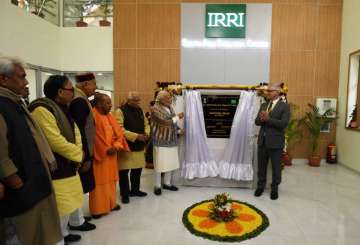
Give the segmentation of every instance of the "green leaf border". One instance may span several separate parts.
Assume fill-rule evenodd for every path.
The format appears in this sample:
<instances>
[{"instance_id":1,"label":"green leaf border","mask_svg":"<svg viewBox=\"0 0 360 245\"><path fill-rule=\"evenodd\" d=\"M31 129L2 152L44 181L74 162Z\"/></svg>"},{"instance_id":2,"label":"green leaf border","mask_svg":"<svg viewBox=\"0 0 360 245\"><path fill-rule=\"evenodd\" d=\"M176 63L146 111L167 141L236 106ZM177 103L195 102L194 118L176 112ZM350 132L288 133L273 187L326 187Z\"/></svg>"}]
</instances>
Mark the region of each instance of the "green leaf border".
<instances>
[{"instance_id":1,"label":"green leaf border","mask_svg":"<svg viewBox=\"0 0 360 245\"><path fill-rule=\"evenodd\" d=\"M191 210L195 207L201 204L208 202L213 201L212 199L210 200L205 200L194 204L186 209L183 214L182 221L184 225L189 231L191 233L194 235L207 239L215 241L226 242L238 242L246 240L253 238L257 236L261 233L270 225L268 217L260 210L254 206L245 202L243 202L236 200L231 200L231 202L234 202L246 205L256 211L262 218L262 223L258 228L253 231L249 233L244 234L241 236L229 236L211 235L207 233L196 230L193 225L187 218L190 211Z\"/></svg>"}]
</instances>

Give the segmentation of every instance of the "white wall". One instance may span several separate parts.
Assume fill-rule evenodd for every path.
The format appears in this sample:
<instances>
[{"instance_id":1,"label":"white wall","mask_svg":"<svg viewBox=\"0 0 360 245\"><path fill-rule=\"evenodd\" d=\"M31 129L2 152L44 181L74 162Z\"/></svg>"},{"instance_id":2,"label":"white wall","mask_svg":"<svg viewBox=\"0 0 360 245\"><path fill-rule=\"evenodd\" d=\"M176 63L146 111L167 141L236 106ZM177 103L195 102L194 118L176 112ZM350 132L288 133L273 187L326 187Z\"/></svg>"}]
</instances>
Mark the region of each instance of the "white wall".
<instances>
[{"instance_id":1,"label":"white wall","mask_svg":"<svg viewBox=\"0 0 360 245\"><path fill-rule=\"evenodd\" d=\"M0 53L9 56L15 56L22 59L24 61L36 65L57 69L60 67L60 62L59 58L60 54L59 45L60 32L58 27L48 22L43 20L39 17L29 13L22 9L10 3L10 1L1 0L0 3Z\"/></svg>"},{"instance_id":2,"label":"white wall","mask_svg":"<svg viewBox=\"0 0 360 245\"><path fill-rule=\"evenodd\" d=\"M182 3L181 8L181 81L188 83L204 84L209 83L218 83L249 85L257 84L269 81L270 67L271 31L272 9L272 4L247 4L246 15L246 38L242 39L238 38L205 38L205 4L201 3Z\"/></svg>"},{"instance_id":3,"label":"white wall","mask_svg":"<svg viewBox=\"0 0 360 245\"><path fill-rule=\"evenodd\" d=\"M66 28L61 28L59 41L61 54L60 65L61 63L61 70L66 71L113 71L113 32L111 27L90 27L84 28L68 27Z\"/></svg>"},{"instance_id":4,"label":"white wall","mask_svg":"<svg viewBox=\"0 0 360 245\"><path fill-rule=\"evenodd\" d=\"M10 1L0 0L0 54L19 57L27 63L59 70L72 71L113 71L112 36L112 27L61 28L40 18L29 13L10 3Z\"/></svg>"},{"instance_id":5,"label":"white wall","mask_svg":"<svg viewBox=\"0 0 360 245\"><path fill-rule=\"evenodd\" d=\"M346 0L343 2L342 25L341 57L340 64L339 98L339 118L337 128L337 136L338 156L339 162L355 170L360 171L360 153L359 149L360 143L360 132L351 130L345 129L345 124L346 102L347 94L348 72L349 54L354 51L360 49L360 33L358 30L358 23L360 23L360 0Z\"/></svg>"}]
</instances>

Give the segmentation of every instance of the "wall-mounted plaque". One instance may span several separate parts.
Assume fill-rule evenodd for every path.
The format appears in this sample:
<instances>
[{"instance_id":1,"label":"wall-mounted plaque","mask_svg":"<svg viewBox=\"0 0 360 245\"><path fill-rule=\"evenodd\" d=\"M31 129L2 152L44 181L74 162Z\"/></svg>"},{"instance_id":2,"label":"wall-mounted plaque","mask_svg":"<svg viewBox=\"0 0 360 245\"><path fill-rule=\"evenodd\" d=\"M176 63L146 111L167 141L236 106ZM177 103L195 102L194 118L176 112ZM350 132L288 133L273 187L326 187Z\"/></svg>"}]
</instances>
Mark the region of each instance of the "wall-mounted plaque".
<instances>
[{"instance_id":1,"label":"wall-mounted plaque","mask_svg":"<svg viewBox=\"0 0 360 245\"><path fill-rule=\"evenodd\" d=\"M205 126L208 139L209 138L229 138L234 117L239 100L240 96L238 95L201 95L204 114Z\"/></svg>"}]
</instances>

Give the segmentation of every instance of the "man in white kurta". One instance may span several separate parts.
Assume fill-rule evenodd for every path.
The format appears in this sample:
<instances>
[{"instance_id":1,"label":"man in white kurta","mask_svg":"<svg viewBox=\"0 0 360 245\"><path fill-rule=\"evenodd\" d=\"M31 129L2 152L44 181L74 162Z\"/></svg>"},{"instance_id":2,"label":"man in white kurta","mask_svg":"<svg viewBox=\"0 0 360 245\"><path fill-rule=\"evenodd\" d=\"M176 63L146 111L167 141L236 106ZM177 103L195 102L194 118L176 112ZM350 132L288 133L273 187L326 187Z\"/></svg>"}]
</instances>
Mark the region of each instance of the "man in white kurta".
<instances>
[{"instance_id":1,"label":"man in white kurta","mask_svg":"<svg viewBox=\"0 0 360 245\"><path fill-rule=\"evenodd\" d=\"M157 96L155 105L151 108L151 131L153 144L154 148L153 152L155 176L155 184L154 193L157 195L161 195L161 173L164 173L164 182L163 189L174 191L178 191L177 187L171 184L172 175L173 171L179 168L178 145L178 135L181 131L176 123L185 116L183 112L176 115L171 105L172 103L172 98L169 92L165 91L160 91Z\"/></svg>"}]
</instances>

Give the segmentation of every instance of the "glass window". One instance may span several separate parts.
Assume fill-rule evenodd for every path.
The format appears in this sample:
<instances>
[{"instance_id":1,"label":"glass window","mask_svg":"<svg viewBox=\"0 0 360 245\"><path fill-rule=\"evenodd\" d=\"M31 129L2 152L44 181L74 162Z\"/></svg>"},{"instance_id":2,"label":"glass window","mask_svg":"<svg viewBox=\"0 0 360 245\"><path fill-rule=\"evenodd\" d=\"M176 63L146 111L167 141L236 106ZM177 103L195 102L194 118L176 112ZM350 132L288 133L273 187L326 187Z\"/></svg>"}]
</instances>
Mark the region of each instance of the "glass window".
<instances>
[{"instance_id":1,"label":"glass window","mask_svg":"<svg viewBox=\"0 0 360 245\"><path fill-rule=\"evenodd\" d=\"M58 26L59 26L59 0L11 0L12 3L32 14L36 15Z\"/></svg>"},{"instance_id":2,"label":"glass window","mask_svg":"<svg viewBox=\"0 0 360 245\"><path fill-rule=\"evenodd\" d=\"M112 26L112 15L113 11L112 0L64 0L64 6L63 10L64 12L63 17L64 23L62 24L66 27L72 27L79 26L77 27L96 26Z\"/></svg>"},{"instance_id":3,"label":"glass window","mask_svg":"<svg viewBox=\"0 0 360 245\"><path fill-rule=\"evenodd\" d=\"M26 79L28 80L29 86L28 84L29 90L29 101L31 101L37 98L37 87L36 74L36 70L29 68L27 69L25 69L26 75Z\"/></svg>"}]
</instances>

